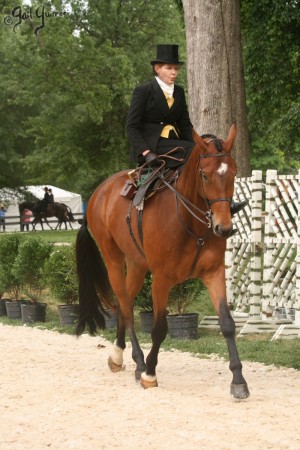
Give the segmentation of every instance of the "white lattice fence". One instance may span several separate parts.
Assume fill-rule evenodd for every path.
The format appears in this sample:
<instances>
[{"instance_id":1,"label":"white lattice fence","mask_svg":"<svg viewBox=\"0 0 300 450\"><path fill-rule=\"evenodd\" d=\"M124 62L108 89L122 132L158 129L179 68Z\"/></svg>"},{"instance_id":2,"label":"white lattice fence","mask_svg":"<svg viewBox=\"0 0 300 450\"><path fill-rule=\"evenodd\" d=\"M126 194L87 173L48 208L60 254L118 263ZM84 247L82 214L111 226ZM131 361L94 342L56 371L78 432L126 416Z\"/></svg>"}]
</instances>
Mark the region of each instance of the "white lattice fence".
<instances>
[{"instance_id":1,"label":"white lattice fence","mask_svg":"<svg viewBox=\"0 0 300 450\"><path fill-rule=\"evenodd\" d=\"M300 249L299 226L299 175L285 176L277 176L277 171L268 171L265 185L263 184L261 171L253 171L252 177L237 179L235 186L235 200L241 201L246 198L250 201L249 205L234 218L234 223L239 232L227 242L226 262L227 294L229 303L233 303L236 310L249 310L249 316L256 318L260 317L265 318L273 315L280 309L284 311L294 319L294 311L296 316L295 323L300 323L300 303L299 299L300 287Z\"/></svg>"},{"instance_id":2,"label":"white lattice fence","mask_svg":"<svg viewBox=\"0 0 300 450\"><path fill-rule=\"evenodd\" d=\"M268 170L266 180L266 211L268 220L265 223L265 235L264 239L265 245L263 297L262 306L262 314L264 318L274 311L285 311L288 318L294 319L295 311L300 309L299 296L299 255L300 251L299 226L299 176L281 175L277 176L277 172L273 170ZM300 318L297 317L297 323Z\"/></svg>"},{"instance_id":3,"label":"white lattice fence","mask_svg":"<svg viewBox=\"0 0 300 450\"><path fill-rule=\"evenodd\" d=\"M262 171L253 171L252 177L237 179L235 183L235 201L241 201L248 198L249 203L244 210L234 217L234 226L239 232L227 242L226 261L227 295L229 303L232 303L237 311L242 311L249 310L252 304L250 315L260 315L261 285L261 267L260 256L257 255L260 248L261 238L262 178Z\"/></svg>"}]
</instances>

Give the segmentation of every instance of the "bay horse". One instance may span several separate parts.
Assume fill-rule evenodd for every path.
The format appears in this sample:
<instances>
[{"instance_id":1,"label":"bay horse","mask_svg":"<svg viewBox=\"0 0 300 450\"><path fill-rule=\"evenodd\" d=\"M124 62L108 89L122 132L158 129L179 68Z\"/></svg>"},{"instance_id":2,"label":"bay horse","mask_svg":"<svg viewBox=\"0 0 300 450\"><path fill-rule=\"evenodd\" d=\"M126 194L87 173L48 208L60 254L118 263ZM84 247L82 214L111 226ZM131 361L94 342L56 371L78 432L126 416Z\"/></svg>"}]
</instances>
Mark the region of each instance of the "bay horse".
<instances>
[{"instance_id":1,"label":"bay horse","mask_svg":"<svg viewBox=\"0 0 300 450\"><path fill-rule=\"evenodd\" d=\"M132 357L136 364L135 376L144 388L157 386L156 368L160 346L167 334L167 306L169 292L173 286L189 278L200 278L208 289L212 303L219 317L220 328L227 343L233 377L230 390L231 395L239 399L247 398L250 394L244 378L235 340L235 326L226 298L224 255L226 247L226 240L233 232L230 205L233 197L236 166L231 152L237 132L236 124L232 124L225 142L213 136L202 138L194 131L195 146L178 177L175 186L157 193L146 200L142 221L143 243L140 239L138 229L137 208L132 208L128 199L119 195L128 175L127 171L119 172L111 176L98 187L89 200L85 218L77 236L76 247L80 311L76 332L78 336L87 328L92 335L98 328L105 328L105 307L114 308L117 298L118 320L117 334L108 362L111 372L123 370L123 352L125 348L125 334L127 330L132 344ZM145 361L134 328L133 305L134 299L142 287L147 270L152 271L152 293L154 316L152 334L152 347ZM130 215L131 227L126 226Z\"/></svg>"},{"instance_id":2,"label":"bay horse","mask_svg":"<svg viewBox=\"0 0 300 450\"><path fill-rule=\"evenodd\" d=\"M40 201L35 203L31 202L25 201L19 204L19 211L21 215L24 209L29 209L32 213L34 218L32 222L32 226L34 231L37 223L41 223L42 230L44 230L43 224L43 220L46 222L50 229L53 229L47 219L47 218L52 217L57 217L58 221L55 230L62 227L63 222L67 231L67 221L72 229L73 229L71 222L75 222L73 214L70 208L66 205L62 203L55 202L47 205L47 208L45 212L39 211L39 209L37 208Z\"/></svg>"}]
</instances>

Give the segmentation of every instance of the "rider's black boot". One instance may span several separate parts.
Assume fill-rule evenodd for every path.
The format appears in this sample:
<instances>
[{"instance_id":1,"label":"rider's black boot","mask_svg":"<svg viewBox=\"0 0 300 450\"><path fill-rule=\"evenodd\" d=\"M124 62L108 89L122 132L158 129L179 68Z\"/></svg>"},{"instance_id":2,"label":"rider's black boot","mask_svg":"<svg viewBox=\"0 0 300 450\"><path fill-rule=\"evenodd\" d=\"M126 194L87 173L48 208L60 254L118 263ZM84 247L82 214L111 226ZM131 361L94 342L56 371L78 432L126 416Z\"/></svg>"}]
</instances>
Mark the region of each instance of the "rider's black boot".
<instances>
[{"instance_id":1,"label":"rider's black boot","mask_svg":"<svg viewBox=\"0 0 300 450\"><path fill-rule=\"evenodd\" d=\"M230 207L231 215L232 216L236 214L244 208L249 202L248 200L245 200L241 202L234 202L232 199Z\"/></svg>"}]
</instances>

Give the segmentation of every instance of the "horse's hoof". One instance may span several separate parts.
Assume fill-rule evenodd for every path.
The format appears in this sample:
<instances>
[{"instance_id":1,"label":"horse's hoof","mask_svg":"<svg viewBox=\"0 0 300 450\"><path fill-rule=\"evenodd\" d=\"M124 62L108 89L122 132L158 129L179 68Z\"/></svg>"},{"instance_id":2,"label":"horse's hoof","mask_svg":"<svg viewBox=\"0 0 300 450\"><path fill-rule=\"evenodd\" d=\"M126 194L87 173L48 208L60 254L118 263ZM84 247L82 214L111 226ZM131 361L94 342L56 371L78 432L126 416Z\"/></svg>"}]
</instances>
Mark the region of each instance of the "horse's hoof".
<instances>
[{"instance_id":1,"label":"horse's hoof","mask_svg":"<svg viewBox=\"0 0 300 450\"><path fill-rule=\"evenodd\" d=\"M230 393L234 398L239 399L244 399L249 397L250 395L250 393L248 387L246 383L242 384L233 384L233 383L231 384Z\"/></svg>"},{"instance_id":2,"label":"horse's hoof","mask_svg":"<svg viewBox=\"0 0 300 450\"><path fill-rule=\"evenodd\" d=\"M146 370L146 366L142 369L140 369L136 368L135 373L135 379L136 381L140 381L141 377L141 374Z\"/></svg>"},{"instance_id":3,"label":"horse's hoof","mask_svg":"<svg viewBox=\"0 0 300 450\"><path fill-rule=\"evenodd\" d=\"M159 386L158 385L156 376L147 375L144 371L141 375L140 382L141 386L145 389L155 387Z\"/></svg>"},{"instance_id":4,"label":"horse's hoof","mask_svg":"<svg viewBox=\"0 0 300 450\"><path fill-rule=\"evenodd\" d=\"M119 365L114 362L110 356L108 359L108 365L111 371L115 373L121 371L125 370L125 365L123 364Z\"/></svg>"}]
</instances>

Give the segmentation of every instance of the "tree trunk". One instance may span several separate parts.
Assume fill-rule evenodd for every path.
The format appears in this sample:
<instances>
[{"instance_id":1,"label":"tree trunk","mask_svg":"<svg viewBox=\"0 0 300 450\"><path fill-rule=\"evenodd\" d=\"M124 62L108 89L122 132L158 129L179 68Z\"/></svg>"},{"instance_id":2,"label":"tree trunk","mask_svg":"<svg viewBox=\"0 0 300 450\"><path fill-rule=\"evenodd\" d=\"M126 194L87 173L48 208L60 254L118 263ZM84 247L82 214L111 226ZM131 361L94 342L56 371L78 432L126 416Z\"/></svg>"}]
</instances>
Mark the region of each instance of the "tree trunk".
<instances>
[{"instance_id":1,"label":"tree trunk","mask_svg":"<svg viewBox=\"0 0 300 450\"><path fill-rule=\"evenodd\" d=\"M233 153L238 165L238 176L250 176L249 145L249 136L246 112L246 102L240 27L240 0L183 0L188 59L187 64L189 95L189 108L191 120L195 129L199 134L210 133L225 139L231 124L236 121L238 132Z\"/></svg>"}]
</instances>

